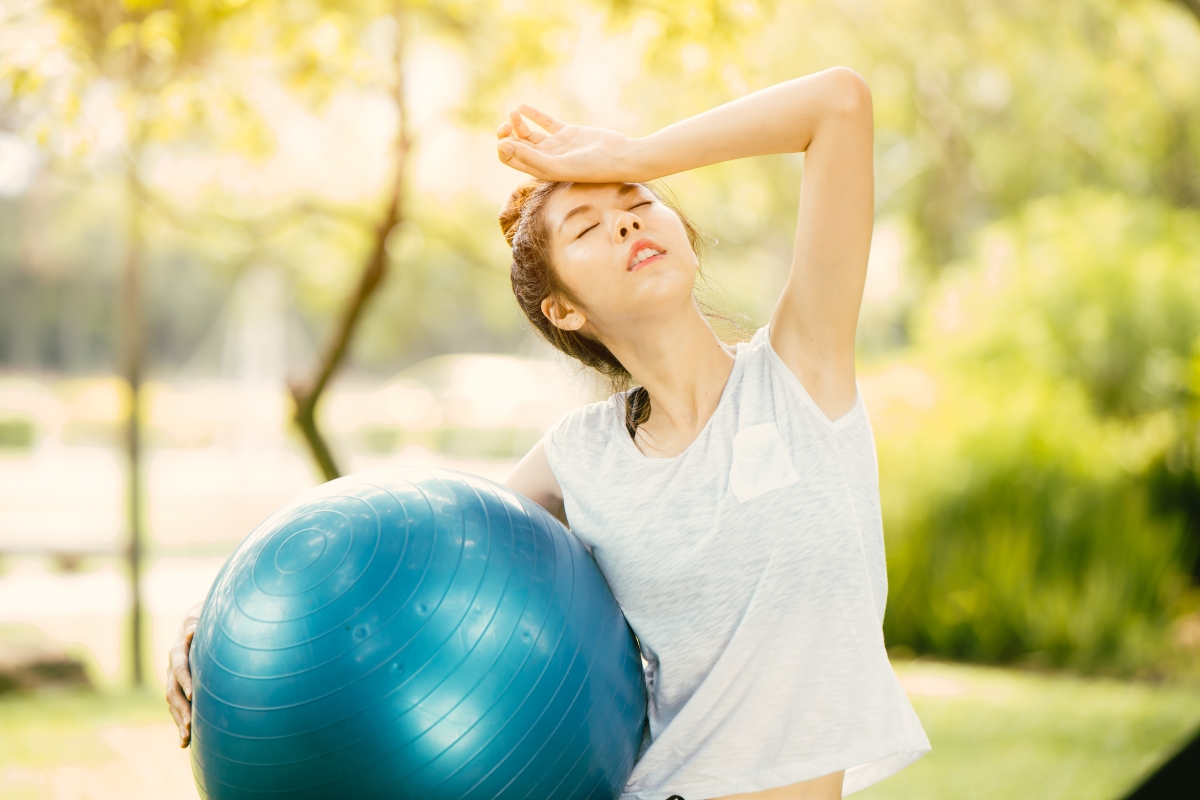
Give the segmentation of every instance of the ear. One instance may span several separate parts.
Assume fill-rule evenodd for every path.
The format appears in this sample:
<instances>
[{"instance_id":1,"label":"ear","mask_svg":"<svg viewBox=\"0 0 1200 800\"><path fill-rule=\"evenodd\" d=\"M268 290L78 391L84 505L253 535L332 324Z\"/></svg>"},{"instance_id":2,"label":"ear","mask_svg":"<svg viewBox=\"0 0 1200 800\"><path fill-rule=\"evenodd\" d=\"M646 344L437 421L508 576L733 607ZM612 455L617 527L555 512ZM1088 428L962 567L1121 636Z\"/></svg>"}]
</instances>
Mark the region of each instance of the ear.
<instances>
[{"instance_id":1,"label":"ear","mask_svg":"<svg viewBox=\"0 0 1200 800\"><path fill-rule=\"evenodd\" d=\"M587 322L585 316L568 301L548 295L541 303L541 310L544 316L554 325L562 330L577 331Z\"/></svg>"}]
</instances>

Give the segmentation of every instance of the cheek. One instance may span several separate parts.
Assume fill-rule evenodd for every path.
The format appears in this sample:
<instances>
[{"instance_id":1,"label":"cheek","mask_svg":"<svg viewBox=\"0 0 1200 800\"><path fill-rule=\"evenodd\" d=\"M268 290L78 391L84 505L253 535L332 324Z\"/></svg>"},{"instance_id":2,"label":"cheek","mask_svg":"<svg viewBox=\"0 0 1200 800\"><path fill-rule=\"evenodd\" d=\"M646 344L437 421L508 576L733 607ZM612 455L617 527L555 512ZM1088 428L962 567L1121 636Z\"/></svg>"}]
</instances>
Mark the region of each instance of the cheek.
<instances>
[{"instance_id":1,"label":"cheek","mask_svg":"<svg viewBox=\"0 0 1200 800\"><path fill-rule=\"evenodd\" d=\"M693 254L687 232L679 218L669 211L664 210L649 220L650 230L662 237L664 246L686 258L691 258Z\"/></svg>"},{"instance_id":2,"label":"cheek","mask_svg":"<svg viewBox=\"0 0 1200 800\"><path fill-rule=\"evenodd\" d=\"M555 261L559 278L570 292L585 306L594 306L602 303L612 284L611 277L605 267L605 254L598 249L581 242L559 253L559 258Z\"/></svg>"}]
</instances>

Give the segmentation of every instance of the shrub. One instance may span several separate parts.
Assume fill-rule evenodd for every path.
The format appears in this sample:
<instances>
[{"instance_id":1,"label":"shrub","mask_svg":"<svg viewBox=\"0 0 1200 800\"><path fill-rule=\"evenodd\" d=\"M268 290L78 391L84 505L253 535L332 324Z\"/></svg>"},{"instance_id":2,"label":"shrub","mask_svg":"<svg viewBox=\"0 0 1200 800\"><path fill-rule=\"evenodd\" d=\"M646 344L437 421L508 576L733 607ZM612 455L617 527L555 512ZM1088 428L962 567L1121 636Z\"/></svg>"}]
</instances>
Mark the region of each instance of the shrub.
<instances>
[{"instance_id":1,"label":"shrub","mask_svg":"<svg viewBox=\"0 0 1200 800\"><path fill-rule=\"evenodd\" d=\"M1122 197L1088 194L1035 202L1019 217L988 229L971 261L951 273L916 320L912 362L921 365L931 388L922 409L888 388L889 372L879 375L877 425L891 586L886 632L889 643L953 658L1003 662L1024 660L1091 671L1129 673L1153 669L1169 648L1166 633L1186 593L1200 535L1182 494L1162 491L1164 471L1195 483L1200 351L1200 220L1196 215Z\"/></svg>"}]
</instances>

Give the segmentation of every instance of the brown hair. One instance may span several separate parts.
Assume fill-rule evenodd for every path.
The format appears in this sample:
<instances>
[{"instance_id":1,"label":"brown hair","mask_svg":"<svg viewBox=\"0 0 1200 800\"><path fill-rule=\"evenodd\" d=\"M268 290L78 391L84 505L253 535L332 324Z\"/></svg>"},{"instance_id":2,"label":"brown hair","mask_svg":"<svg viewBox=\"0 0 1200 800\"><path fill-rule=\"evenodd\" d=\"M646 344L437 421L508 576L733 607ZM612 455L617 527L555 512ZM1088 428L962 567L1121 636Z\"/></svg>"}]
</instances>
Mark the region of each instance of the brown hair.
<instances>
[{"instance_id":1,"label":"brown hair","mask_svg":"<svg viewBox=\"0 0 1200 800\"><path fill-rule=\"evenodd\" d=\"M603 343L582 333L558 328L542 313L541 304L546 297L556 295L578 303L559 278L550 259L549 240L542 212L549 197L559 188L568 184L564 182L535 180L519 186L512 194L499 215L499 222L505 237L512 249L511 284L518 303L535 330L554 347L597 371L609 379L614 393L628 389L633 379L629 372ZM650 399L646 388L639 386L626 394L625 423L631 438L650 415ZM664 189L648 184L641 184L678 215L684 227L693 252L699 255L703 246L702 233L681 211L674 199Z\"/></svg>"}]
</instances>

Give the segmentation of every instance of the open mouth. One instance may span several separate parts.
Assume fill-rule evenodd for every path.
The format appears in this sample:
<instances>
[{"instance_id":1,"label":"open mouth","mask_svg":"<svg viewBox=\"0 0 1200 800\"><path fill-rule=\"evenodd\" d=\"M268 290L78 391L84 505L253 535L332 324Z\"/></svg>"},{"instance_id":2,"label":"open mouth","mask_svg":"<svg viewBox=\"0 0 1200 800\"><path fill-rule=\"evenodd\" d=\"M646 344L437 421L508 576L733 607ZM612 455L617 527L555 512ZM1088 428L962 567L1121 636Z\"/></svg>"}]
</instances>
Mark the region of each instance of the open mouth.
<instances>
[{"instance_id":1,"label":"open mouth","mask_svg":"<svg viewBox=\"0 0 1200 800\"><path fill-rule=\"evenodd\" d=\"M629 259L627 263L627 271L633 271L651 264L665 256L665 251L649 239L643 239L634 243L631 249Z\"/></svg>"}]
</instances>

